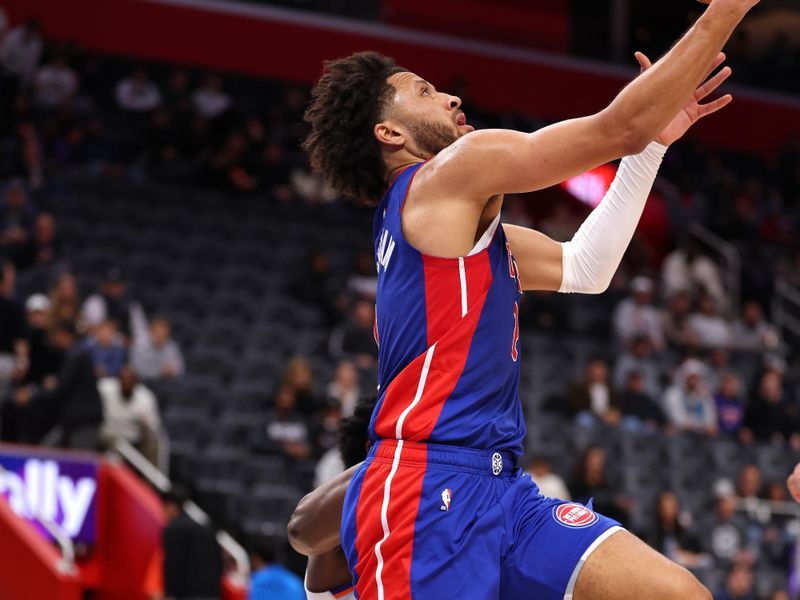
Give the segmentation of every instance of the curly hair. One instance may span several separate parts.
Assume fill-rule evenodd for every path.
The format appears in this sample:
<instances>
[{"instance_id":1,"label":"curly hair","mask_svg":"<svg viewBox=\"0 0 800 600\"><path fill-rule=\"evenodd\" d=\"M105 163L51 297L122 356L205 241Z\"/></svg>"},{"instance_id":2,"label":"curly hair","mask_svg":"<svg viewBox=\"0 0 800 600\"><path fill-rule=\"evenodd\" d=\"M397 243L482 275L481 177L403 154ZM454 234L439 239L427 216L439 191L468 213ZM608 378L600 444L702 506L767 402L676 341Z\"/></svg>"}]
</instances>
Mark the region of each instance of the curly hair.
<instances>
[{"instance_id":1,"label":"curly hair","mask_svg":"<svg viewBox=\"0 0 800 600\"><path fill-rule=\"evenodd\" d=\"M348 468L366 459L368 438L368 428L377 400L375 395L360 397L352 415L341 420L339 425L338 440L338 447L345 466Z\"/></svg>"},{"instance_id":2,"label":"curly hair","mask_svg":"<svg viewBox=\"0 0 800 600\"><path fill-rule=\"evenodd\" d=\"M383 118L385 105L394 88L387 81L388 77L405 69L396 65L393 60L375 52L360 52L345 58L325 62L324 73L313 89L311 101L303 118L312 128L302 148L307 152L312 168L321 174L337 193L369 205L376 204L386 189L380 145L373 133L374 125Z\"/></svg>"}]
</instances>

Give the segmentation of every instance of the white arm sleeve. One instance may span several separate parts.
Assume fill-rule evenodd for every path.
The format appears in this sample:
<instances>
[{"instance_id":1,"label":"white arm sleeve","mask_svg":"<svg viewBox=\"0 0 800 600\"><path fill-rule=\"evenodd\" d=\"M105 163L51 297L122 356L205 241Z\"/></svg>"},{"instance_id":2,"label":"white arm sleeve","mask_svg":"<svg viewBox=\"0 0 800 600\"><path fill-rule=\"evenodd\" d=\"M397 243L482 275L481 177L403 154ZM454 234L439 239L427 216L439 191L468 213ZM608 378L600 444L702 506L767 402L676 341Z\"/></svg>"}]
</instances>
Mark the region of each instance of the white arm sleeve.
<instances>
[{"instance_id":1,"label":"white arm sleeve","mask_svg":"<svg viewBox=\"0 0 800 600\"><path fill-rule=\"evenodd\" d=\"M643 152L623 159L614 180L605 196L580 227L571 241L562 243L563 255L562 261L563 271L560 293L579 293L598 294L604 292L608 287L632 238L667 148L656 142L651 142Z\"/></svg>"}]
</instances>

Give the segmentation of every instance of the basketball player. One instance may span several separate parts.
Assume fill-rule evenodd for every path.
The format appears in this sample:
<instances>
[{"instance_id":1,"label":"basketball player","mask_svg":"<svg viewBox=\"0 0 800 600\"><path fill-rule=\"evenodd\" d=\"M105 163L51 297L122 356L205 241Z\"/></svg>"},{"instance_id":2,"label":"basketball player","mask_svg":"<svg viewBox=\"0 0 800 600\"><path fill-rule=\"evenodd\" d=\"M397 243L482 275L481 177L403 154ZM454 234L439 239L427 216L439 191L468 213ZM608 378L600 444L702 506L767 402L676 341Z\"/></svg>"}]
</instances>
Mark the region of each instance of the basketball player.
<instances>
[{"instance_id":1,"label":"basketball player","mask_svg":"<svg viewBox=\"0 0 800 600\"><path fill-rule=\"evenodd\" d=\"M665 56L625 88L607 108L592 116L563 122L529 134L503 130L471 131L457 98L436 90L432 84L375 53L364 53L328 63L305 116L312 129L305 145L313 165L338 192L375 205L374 236L378 274L375 335L379 346L379 398L369 426L373 446L347 486L339 536L359 599L453 598L621 599L711 598L695 578L648 547L611 520L586 507L540 496L534 483L513 466L522 449L524 422L518 397L519 361L518 302L523 290L600 293L607 287L632 236L664 149L698 119L724 106L729 96L702 106L703 80L732 31L757 0L714 0L701 18ZM560 244L533 230L499 225L503 194L539 190L626 154L622 166L628 174L590 216L570 242Z\"/></svg>"}]
</instances>

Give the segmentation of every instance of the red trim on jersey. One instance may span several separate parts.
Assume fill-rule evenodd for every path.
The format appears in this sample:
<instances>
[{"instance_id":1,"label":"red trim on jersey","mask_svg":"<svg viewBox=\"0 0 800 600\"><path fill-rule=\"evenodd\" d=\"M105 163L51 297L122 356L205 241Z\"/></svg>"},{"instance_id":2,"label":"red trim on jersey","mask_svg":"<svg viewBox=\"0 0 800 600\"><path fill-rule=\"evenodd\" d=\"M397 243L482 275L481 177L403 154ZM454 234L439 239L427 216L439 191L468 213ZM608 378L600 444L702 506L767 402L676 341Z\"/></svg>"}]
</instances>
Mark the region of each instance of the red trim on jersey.
<instances>
[{"instance_id":1,"label":"red trim on jersey","mask_svg":"<svg viewBox=\"0 0 800 600\"><path fill-rule=\"evenodd\" d=\"M339 599L337 598L342 598L347 595L351 593L354 589L352 585L338 592L333 594L334 598Z\"/></svg>"},{"instance_id":2,"label":"red trim on jersey","mask_svg":"<svg viewBox=\"0 0 800 600\"><path fill-rule=\"evenodd\" d=\"M381 573L385 600L406 600L412 597L410 573L411 566L415 523L422 491L426 462L426 452L414 452L413 463L405 463L402 450L399 463L391 483L387 515L389 535L381 545L380 549L383 562ZM376 572L378 563L374 547L385 538L381 520L385 483L390 474L397 445L396 440L384 440L366 472L360 492L356 516L356 546L358 557L356 568L358 579L356 590L360 600L373 600L377 598Z\"/></svg>"},{"instance_id":3,"label":"red trim on jersey","mask_svg":"<svg viewBox=\"0 0 800 600\"><path fill-rule=\"evenodd\" d=\"M407 184L405 192L399 210L399 214L401 215L412 184L414 178L421 169L423 167L418 167L409 180ZM415 163L403 169L398 173L392 181L392 185L400 175L408 169L417 165L420 163ZM429 159L428 159L424 161L423 160L422 164L426 163ZM402 228L402 215L400 227Z\"/></svg>"},{"instance_id":4,"label":"red trim on jersey","mask_svg":"<svg viewBox=\"0 0 800 600\"><path fill-rule=\"evenodd\" d=\"M430 437L445 403L460 379L468 357L473 337L482 313L484 303L492 282L491 265L487 251L464 260L468 311L465 317L461 318L461 286L457 259L434 259L438 262L446 260L445 266L457 268L435 269L431 261L423 256L426 297L426 318L428 326L428 344L437 344L433 355L425 388L419 402L406 417L401 435L404 440L423 441ZM396 422L414 399L426 354L421 354L397 375L388 386L375 423L376 434L381 438L396 438Z\"/></svg>"}]
</instances>

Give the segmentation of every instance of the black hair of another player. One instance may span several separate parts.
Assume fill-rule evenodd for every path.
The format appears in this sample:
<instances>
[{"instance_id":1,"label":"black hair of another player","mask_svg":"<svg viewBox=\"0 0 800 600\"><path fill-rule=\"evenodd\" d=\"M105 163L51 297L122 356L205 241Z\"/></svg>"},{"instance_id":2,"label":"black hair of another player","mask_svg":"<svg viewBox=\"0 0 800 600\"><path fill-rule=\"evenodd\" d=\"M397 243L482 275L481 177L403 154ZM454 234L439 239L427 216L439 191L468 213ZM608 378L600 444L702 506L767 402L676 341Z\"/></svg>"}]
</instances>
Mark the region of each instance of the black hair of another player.
<instances>
[{"instance_id":1,"label":"black hair of another player","mask_svg":"<svg viewBox=\"0 0 800 600\"><path fill-rule=\"evenodd\" d=\"M352 415L342 419L339 424L338 441L338 448L347 469L363 461L366 457L369 440L368 435L369 423L377 401L376 395L361 396Z\"/></svg>"}]
</instances>

